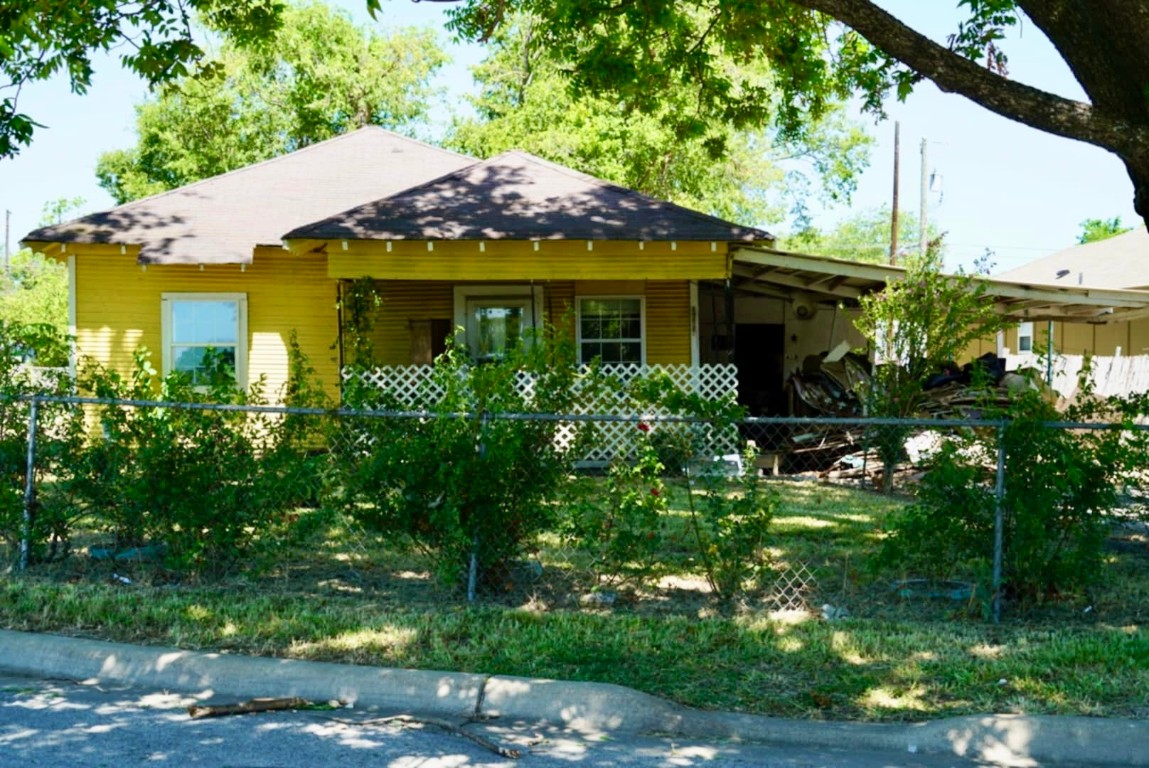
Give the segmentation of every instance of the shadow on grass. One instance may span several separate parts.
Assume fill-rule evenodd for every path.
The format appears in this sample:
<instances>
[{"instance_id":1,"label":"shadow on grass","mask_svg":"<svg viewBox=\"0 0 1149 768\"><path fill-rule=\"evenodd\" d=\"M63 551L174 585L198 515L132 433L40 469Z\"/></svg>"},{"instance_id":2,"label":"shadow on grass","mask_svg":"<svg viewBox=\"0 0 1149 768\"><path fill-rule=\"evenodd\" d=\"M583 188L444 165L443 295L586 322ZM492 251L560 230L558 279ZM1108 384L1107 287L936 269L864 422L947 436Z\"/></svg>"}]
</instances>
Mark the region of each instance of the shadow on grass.
<instances>
[{"instance_id":1,"label":"shadow on grass","mask_svg":"<svg viewBox=\"0 0 1149 768\"><path fill-rule=\"evenodd\" d=\"M141 643L372 665L618 683L694 707L802 718L914 720L983 712L1149 715L1149 641L1143 627L1149 556L1128 545L1113 553L1112 578L1101 590L1044 606L1041 612L995 626L978 620L979 606L962 601L900 599L891 589L893 577L867 569L891 500L813 484L782 484L771 544L776 563L805 564L813 575L801 596L809 611L775 613L768 588L748 594L743 602L718 605L689 561L650 584L602 584L594 578L586 553L555 537L537 550L538 567L525 567L500 587L482 592L479 605L467 606L463 587L438 584L429 560L352 528L320 530L313 540L276 548L260 570L213 584L191 584L152 564L97 564L79 556L0 583L3 626ZM824 619L823 604L846 611Z\"/></svg>"}]
</instances>

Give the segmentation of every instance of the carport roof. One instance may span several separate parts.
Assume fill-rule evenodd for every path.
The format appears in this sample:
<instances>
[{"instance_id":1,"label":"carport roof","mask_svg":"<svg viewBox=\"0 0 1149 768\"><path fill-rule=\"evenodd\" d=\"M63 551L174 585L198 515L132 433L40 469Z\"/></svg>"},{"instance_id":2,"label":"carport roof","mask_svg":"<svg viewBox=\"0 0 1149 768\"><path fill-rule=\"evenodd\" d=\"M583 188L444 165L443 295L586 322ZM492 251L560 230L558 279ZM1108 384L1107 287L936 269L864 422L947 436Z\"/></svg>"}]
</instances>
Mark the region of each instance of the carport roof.
<instances>
[{"instance_id":1,"label":"carport roof","mask_svg":"<svg viewBox=\"0 0 1149 768\"><path fill-rule=\"evenodd\" d=\"M882 290L888 283L904 278L905 269L895 266L856 262L760 247L738 246L732 252L733 259L732 274L734 288L747 292L789 298L795 291L807 294L815 301L855 303L860 296ZM1020 321L1057 321L1103 323L1121 322L1149 314L1149 291L1095 288L1018 282L979 276L977 280L986 286L986 295L992 299L1000 313Z\"/></svg>"}]
</instances>

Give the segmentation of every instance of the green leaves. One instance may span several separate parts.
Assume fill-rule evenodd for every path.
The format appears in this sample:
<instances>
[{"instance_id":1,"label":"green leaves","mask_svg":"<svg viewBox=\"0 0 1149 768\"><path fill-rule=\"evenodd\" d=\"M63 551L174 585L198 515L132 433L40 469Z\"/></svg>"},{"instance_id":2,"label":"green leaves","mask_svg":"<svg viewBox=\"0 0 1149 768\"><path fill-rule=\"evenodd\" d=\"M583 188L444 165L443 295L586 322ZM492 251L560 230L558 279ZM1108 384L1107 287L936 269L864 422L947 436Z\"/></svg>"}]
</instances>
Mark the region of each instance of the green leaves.
<instances>
[{"instance_id":1,"label":"green leaves","mask_svg":"<svg viewBox=\"0 0 1149 768\"><path fill-rule=\"evenodd\" d=\"M66 71L73 91L84 94L92 81L92 53L121 49L120 61L154 86L185 76L204 53L195 41L190 17L201 12L214 24L216 30L234 35L237 40L248 42L264 38L277 28L281 5L273 0L136 0L91 0L79 3L68 0L13 0L0 7L0 28L5 31L0 47L0 89L11 88L18 94L28 84ZM17 96L5 98L0 109L0 158L13 156L30 143L35 129L43 126L17 111Z\"/></svg>"},{"instance_id":2,"label":"green leaves","mask_svg":"<svg viewBox=\"0 0 1149 768\"><path fill-rule=\"evenodd\" d=\"M225 4L206 21L227 35L217 57L199 63L196 69L164 74L167 85L152 99L137 107L137 146L105 153L100 158L96 172L101 184L119 204L268 159L370 124L408 132L426 118L433 92L429 80L446 59L432 31L408 29L380 35L355 26L347 14L317 3L283 8L281 25L258 37L256 20L270 17L271 5L258 4L247 18L256 26L233 27L236 22ZM180 57L162 56L140 65L160 67Z\"/></svg>"},{"instance_id":3,"label":"green leaves","mask_svg":"<svg viewBox=\"0 0 1149 768\"><path fill-rule=\"evenodd\" d=\"M800 208L809 197L849 198L855 177L868 162L869 138L833 104L826 103L823 120L805 119L799 129L784 135L699 106L694 76L686 71L663 71L657 96L616 89L604 83L623 83L643 77L634 60L635 53L614 37L588 38L590 48L570 53L555 43L551 20L519 12L506 17L490 38L491 52L474 72L481 91L472 100L477 119L456 119L446 141L460 151L485 158L515 147L642 192L731 220L763 225L783 219L787 206ZM722 81L723 100L752 97L772 105L776 92L770 71L760 63L724 54L713 62L697 64ZM662 38L645 18L640 22L649 35L630 29L628 46ZM564 9L580 23L597 15L584 3ZM604 82L593 82L580 73L577 59L594 60L586 65ZM670 34L686 35L686 26Z\"/></svg>"}]
</instances>

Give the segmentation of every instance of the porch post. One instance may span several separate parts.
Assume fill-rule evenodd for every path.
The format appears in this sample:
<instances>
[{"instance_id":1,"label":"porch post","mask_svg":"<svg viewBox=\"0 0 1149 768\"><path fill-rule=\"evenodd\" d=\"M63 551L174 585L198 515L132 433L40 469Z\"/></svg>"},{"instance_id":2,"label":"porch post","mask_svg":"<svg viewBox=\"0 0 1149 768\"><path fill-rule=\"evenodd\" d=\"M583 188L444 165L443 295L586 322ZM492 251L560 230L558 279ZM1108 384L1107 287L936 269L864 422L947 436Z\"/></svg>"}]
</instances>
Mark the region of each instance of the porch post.
<instances>
[{"instance_id":1,"label":"porch post","mask_svg":"<svg viewBox=\"0 0 1149 768\"><path fill-rule=\"evenodd\" d=\"M691 367L696 370L700 367L700 345L699 314L699 292L697 280L691 280L689 284L689 295L690 309L689 313L691 356Z\"/></svg>"}]
</instances>

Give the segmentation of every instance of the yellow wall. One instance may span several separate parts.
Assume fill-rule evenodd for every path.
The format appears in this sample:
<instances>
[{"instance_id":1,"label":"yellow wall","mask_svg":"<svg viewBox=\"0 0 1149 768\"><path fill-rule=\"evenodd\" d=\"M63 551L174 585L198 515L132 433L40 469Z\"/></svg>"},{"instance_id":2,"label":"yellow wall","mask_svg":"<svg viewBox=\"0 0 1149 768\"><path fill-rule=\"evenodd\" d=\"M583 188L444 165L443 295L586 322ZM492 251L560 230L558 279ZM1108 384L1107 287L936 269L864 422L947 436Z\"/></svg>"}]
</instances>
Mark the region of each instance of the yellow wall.
<instances>
[{"instance_id":1,"label":"yellow wall","mask_svg":"<svg viewBox=\"0 0 1149 768\"><path fill-rule=\"evenodd\" d=\"M326 277L326 260L322 255L296 256L277 248L257 248L253 262L241 270L240 265L182 265L140 267L132 254L109 253L105 250L75 247L77 337L80 354L124 373L131 371L133 352L143 345L151 350L153 366L161 368L161 295L165 292L213 292L246 293L248 309L248 359L249 383L266 374L266 396L275 400L287 376L287 351L292 330L297 331L301 348L331 393L337 392L338 380L335 352L330 348L337 337L336 283Z\"/></svg>"},{"instance_id":2,"label":"yellow wall","mask_svg":"<svg viewBox=\"0 0 1149 768\"><path fill-rule=\"evenodd\" d=\"M575 297L603 295L646 296L646 357L649 364L689 364L691 360L690 332L691 328L689 281L599 281L581 280L535 283L543 287L543 305L548 321L558 324L573 310ZM382 302L372 336L376 360L383 365L411 365L411 326L414 321L439 320L454 322L454 283L437 281L378 281L377 285ZM467 285L482 285L476 281Z\"/></svg>"}]
</instances>

